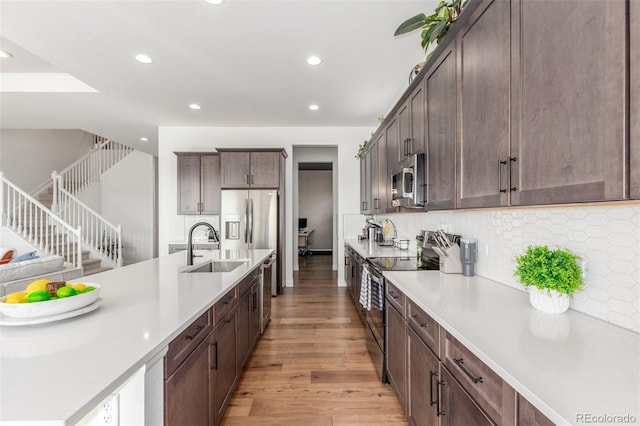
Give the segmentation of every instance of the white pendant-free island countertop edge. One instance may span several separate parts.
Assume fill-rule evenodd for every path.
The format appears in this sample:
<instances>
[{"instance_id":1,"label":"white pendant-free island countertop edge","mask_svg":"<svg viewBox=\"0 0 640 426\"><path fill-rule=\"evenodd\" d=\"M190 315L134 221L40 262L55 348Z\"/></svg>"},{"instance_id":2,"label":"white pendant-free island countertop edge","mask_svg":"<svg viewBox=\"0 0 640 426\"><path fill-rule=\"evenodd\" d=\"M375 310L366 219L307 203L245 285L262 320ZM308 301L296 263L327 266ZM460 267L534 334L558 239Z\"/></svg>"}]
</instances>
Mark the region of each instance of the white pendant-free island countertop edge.
<instances>
[{"instance_id":1,"label":"white pendant-free island countertop edge","mask_svg":"<svg viewBox=\"0 0 640 426\"><path fill-rule=\"evenodd\" d=\"M23 327L0 327L0 425L30 424L49 425L72 425L79 421L144 365L162 352L175 337L267 258L273 250L216 250L202 258L196 258L196 264L215 258L246 260L245 264L228 273L183 273L186 263L186 253L181 252L71 281L97 283L101 285L102 307L88 314L59 322Z\"/></svg>"},{"instance_id":2,"label":"white pendant-free island countertop edge","mask_svg":"<svg viewBox=\"0 0 640 426\"><path fill-rule=\"evenodd\" d=\"M549 315L534 310L529 304L526 293L481 277L465 277L459 274L445 274L438 271L392 272L382 274L440 324L448 332L463 344L551 420L558 425L571 425L583 423L608 424L607 422L587 421L585 416L633 416L640 423L640 335L573 310L557 315Z\"/></svg>"}]
</instances>

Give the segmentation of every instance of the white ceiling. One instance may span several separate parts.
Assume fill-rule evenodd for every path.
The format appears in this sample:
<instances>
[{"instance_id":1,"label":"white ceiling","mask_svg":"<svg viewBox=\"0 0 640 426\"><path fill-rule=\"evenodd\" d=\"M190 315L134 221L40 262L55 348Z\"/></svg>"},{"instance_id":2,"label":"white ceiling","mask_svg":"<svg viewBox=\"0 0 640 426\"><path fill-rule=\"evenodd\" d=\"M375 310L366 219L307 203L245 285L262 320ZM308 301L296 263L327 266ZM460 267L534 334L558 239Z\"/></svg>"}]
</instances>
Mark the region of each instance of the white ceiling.
<instances>
[{"instance_id":1,"label":"white ceiling","mask_svg":"<svg viewBox=\"0 0 640 426\"><path fill-rule=\"evenodd\" d=\"M0 49L10 51L14 58L0 61L0 73L66 73L98 91L93 93L41 93L8 92L0 87L0 129L81 129L104 136L153 154L157 152L158 126L367 126L376 127L378 116L386 114L406 88L409 70L423 58L418 32L397 38L392 37L396 27L407 18L436 8L437 0L316 0L227 0L222 6L213 6L202 0L161 1L148 0L132 1L60 0L56 1L2 0L0 4ZM146 53L154 59L153 64L145 65L133 60L136 53ZM316 68L305 63L306 56L319 55L324 61ZM203 108L197 112L188 108L189 103L199 103ZM319 104L319 111L308 111L309 104ZM140 142L142 136L150 138L149 142Z\"/></svg>"}]
</instances>

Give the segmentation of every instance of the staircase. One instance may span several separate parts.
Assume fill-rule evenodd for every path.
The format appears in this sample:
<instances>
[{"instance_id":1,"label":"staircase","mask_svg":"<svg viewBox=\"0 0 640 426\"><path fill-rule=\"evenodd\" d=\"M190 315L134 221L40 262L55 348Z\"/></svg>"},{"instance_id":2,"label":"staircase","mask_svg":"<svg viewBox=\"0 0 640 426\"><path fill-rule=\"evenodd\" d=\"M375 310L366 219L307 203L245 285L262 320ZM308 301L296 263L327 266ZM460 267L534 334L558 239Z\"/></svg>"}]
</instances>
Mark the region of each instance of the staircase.
<instances>
[{"instance_id":1,"label":"staircase","mask_svg":"<svg viewBox=\"0 0 640 426\"><path fill-rule=\"evenodd\" d=\"M102 266L102 259L91 257L92 252L84 244L81 251L81 263L83 270L83 276L91 275L97 273L113 269L113 266ZM49 208L53 207L54 192L53 185L40 192L37 199L43 205ZM82 229L81 234L82 236Z\"/></svg>"},{"instance_id":2,"label":"staircase","mask_svg":"<svg viewBox=\"0 0 640 426\"><path fill-rule=\"evenodd\" d=\"M122 266L122 226L112 224L77 198L77 194L99 181L103 173L108 170L128 155L133 149L109 140L95 136L95 148L90 152L59 173L53 172L52 179L39 186L32 194L28 194L9 181L0 173L0 226L7 226L35 247L44 252L63 256L68 266L83 268L83 276Z\"/></svg>"}]
</instances>

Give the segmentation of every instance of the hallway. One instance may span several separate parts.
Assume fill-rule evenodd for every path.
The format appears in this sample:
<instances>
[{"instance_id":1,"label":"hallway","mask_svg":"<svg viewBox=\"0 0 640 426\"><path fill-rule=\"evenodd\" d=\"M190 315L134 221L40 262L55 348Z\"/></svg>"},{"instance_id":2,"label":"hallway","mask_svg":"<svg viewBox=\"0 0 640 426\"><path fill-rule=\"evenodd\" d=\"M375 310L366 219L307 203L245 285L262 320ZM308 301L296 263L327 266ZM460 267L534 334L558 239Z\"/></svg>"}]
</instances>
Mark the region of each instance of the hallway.
<instances>
[{"instance_id":1,"label":"hallway","mask_svg":"<svg viewBox=\"0 0 640 426\"><path fill-rule=\"evenodd\" d=\"M285 293L273 299L272 321L257 345L227 410L223 425L303 425L307 426L388 425L407 426L402 411L390 386L379 381L365 346L364 328L357 315L345 287L336 287L337 272L331 270L331 256L316 255L300 258L300 271L294 274L295 287L287 289Z\"/></svg>"}]
</instances>

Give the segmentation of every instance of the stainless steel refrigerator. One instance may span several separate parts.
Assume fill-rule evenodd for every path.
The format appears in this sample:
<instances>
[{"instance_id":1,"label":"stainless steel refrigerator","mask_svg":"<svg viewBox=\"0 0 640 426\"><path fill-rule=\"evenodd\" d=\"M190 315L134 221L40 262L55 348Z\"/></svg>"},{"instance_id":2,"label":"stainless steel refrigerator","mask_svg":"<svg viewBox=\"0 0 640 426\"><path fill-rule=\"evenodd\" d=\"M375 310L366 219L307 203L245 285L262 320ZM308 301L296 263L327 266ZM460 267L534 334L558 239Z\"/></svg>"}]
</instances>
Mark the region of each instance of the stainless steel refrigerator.
<instances>
[{"instance_id":1,"label":"stainless steel refrigerator","mask_svg":"<svg viewBox=\"0 0 640 426\"><path fill-rule=\"evenodd\" d=\"M236 249L278 249L278 196L278 190L272 189L263 190L222 190L221 218L221 233L220 246L221 250ZM273 284L272 295L277 295L277 286Z\"/></svg>"}]
</instances>

